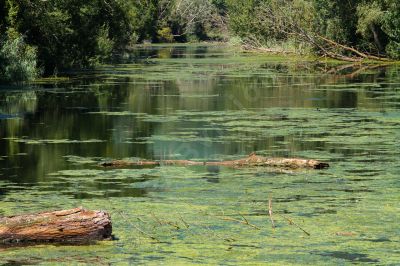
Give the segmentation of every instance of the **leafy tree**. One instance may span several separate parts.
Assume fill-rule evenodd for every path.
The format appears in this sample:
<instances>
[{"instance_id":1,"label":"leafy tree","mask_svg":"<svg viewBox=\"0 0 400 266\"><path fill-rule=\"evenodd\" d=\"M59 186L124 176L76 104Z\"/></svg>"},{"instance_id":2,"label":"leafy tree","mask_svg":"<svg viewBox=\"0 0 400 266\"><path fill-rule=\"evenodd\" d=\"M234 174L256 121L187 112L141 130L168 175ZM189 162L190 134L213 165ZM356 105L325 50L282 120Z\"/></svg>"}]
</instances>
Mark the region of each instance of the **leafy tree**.
<instances>
[{"instance_id":1,"label":"leafy tree","mask_svg":"<svg viewBox=\"0 0 400 266\"><path fill-rule=\"evenodd\" d=\"M17 37L10 35L5 35L5 37L0 38L0 82L17 82L28 81L34 79L39 73L36 65L37 63L36 51L37 50L26 44L23 37L17 34Z\"/></svg>"},{"instance_id":2,"label":"leafy tree","mask_svg":"<svg viewBox=\"0 0 400 266\"><path fill-rule=\"evenodd\" d=\"M172 43L174 41L174 37L170 28L169 27L165 27L157 31L158 35L158 39L163 42Z\"/></svg>"},{"instance_id":3,"label":"leafy tree","mask_svg":"<svg viewBox=\"0 0 400 266\"><path fill-rule=\"evenodd\" d=\"M355 0L351 1L345 0L246 0L242 1L226 0L227 12L229 19L229 27L232 33L242 38L245 43L254 46L281 46L287 43L294 43L296 48L311 46L317 53L347 60L352 60L353 55L360 58L378 58L369 55L387 56L394 58L400 58L400 2L396 0Z\"/></svg>"},{"instance_id":4,"label":"leafy tree","mask_svg":"<svg viewBox=\"0 0 400 266\"><path fill-rule=\"evenodd\" d=\"M382 27L383 31L387 34L388 38L388 44L386 47L386 51L389 56L393 58L400 59L400 2L396 0L386 0L387 10L383 19L383 23Z\"/></svg>"},{"instance_id":5,"label":"leafy tree","mask_svg":"<svg viewBox=\"0 0 400 266\"><path fill-rule=\"evenodd\" d=\"M356 43L356 37L354 33L356 32L357 20L357 16L355 16L357 9L357 4L361 1L355 0L350 1L346 0L314 0L314 2L316 13L315 30L320 34L328 38L336 41L341 43L350 45Z\"/></svg>"},{"instance_id":6,"label":"leafy tree","mask_svg":"<svg viewBox=\"0 0 400 266\"><path fill-rule=\"evenodd\" d=\"M260 34L258 29L252 28L252 24L254 24L255 17L254 16L255 12L255 8L259 5L260 1L258 0L244 0L239 2L235 0L226 0L226 3L228 11L228 15L229 27L233 34L237 35L240 37L244 38L252 34Z\"/></svg>"},{"instance_id":7,"label":"leafy tree","mask_svg":"<svg viewBox=\"0 0 400 266\"><path fill-rule=\"evenodd\" d=\"M26 35L26 40L29 44L37 47L39 61L44 67L47 72L51 72L57 69L61 69L77 67L85 67L90 65L99 60L110 56L110 51L121 47L128 41L129 37L125 14L118 2L114 0L89 0L85 1L71 0L35 1L25 0L8 0L9 7L8 10L10 27L14 28L18 31Z\"/></svg>"},{"instance_id":8,"label":"leafy tree","mask_svg":"<svg viewBox=\"0 0 400 266\"><path fill-rule=\"evenodd\" d=\"M176 39L181 41L194 40L200 40L215 39L219 38L223 35L221 29L225 27L225 22L221 14L222 10L219 10L216 4L219 4L220 8L223 8L222 1L216 3L211 0L159 0L158 5L159 6L158 13L158 25L159 29L166 28L170 28L172 33L176 38Z\"/></svg>"}]
</instances>

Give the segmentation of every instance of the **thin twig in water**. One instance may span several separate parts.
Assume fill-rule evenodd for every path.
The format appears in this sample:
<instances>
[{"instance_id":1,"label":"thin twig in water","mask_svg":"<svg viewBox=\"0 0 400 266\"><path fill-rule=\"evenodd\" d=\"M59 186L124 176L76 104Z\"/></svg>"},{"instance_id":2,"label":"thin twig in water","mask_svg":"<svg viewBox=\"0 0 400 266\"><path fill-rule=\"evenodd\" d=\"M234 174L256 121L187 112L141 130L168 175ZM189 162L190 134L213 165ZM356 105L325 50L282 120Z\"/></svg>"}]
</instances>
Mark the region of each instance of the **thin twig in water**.
<instances>
[{"instance_id":1,"label":"thin twig in water","mask_svg":"<svg viewBox=\"0 0 400 266\"><path fill-rule=\"evenodd\" d=\"M272 209L272 200L273 199L269 198L269 215L272 226L272 228L275 228L275 226L272 214L273 214Z\"/></svg>"},{"instance_id":2,"label":"thin twig in water","mask_svg":"<svg viewBox=\"0 0 400 266\"><path fill-rule=\"evenodd\" d=\"M187 229L190 227L188 223L185 221L181 215L179 215L180 217L180 219Z\"/></svg>"},{"instance_id":3,"label":"thin twig in water","mask_svg":"<svg viewBox=\"0 0 400 266\"><path fill-rule=\"evenodd\" d=\"M143 223L147 223L139 217L137 217L137 220Z\"/></svg>"},{"instance_id":4,"label":"thin twig in water","mask_svg":"<svg viewBox=\"0 0 400 266\"><path fill-rule=\"evenodd\" d=\"M279 215L288 221L290 225L294 225L295 226L305 233L308 236L310 236L310 233L305 230L297 224L290 218L283 215Z\"/></svg>"},{"instance_id":5,"label":"thin twig in water","mask_svg":"<svg viewBox=\"0 0 400 266\"><path fill-rule=\"evenodd\" d=\"M241 220L229 217L223 217L220 219L227 221L233 221L243 224L247 225L255 229L260 230L260 228L259 227L248 222L247 219L246 219L242 216L244 219L245 220Z\"/></svg>"},{"instance_id":6,"label":"thin twig in water","mask_svg":"<svg viewBox=\"0 0 400 266\"><path fill-rule=\"evenodd\" d=\"M180 229L179 225L175 222L170 221L166 220L162 220L157 217L154 213L151 213L151 214L156 221L156 222L160 223L158 224L162 226L165 225L169 225L173 227L178 230Z\"/></svg>"},{"instance_id":7,"label":"thin twig in water","mask_svg":"<svg viewBox=\"0 0 400 266\"><path fill-rule=\"evenodd\" d=\"M170 221L166 221L165 223L173 227L178 230L180 229L180 226L175 222Z\"/></svg>"},{"instance_id":8,"label":"thin twig in water","mask_svg":"<svg viewBox=\"0 0 400 266\"><path fill-rule=\"evenodd\" d=\"M276 214L276 215L281 217L285 219L289 222L290 225L294 225L295 226L305 233L308 236L312 235L311 234L305 230L300 226L294 222L291 218L287 217L284 215L280 214ZM272 204L272 200L273 199L269 198L269 215L271 222L273 228L275 228L275 226L273 218Z\"/></svg>"},{"instance_id":9,"label":"thin twig in water","mask_svg":"<svg viewBox=\"0 0 400 266\"><path fill-rule=\"evenodd\" d=\"M161 241L155 237L146 232L142 230L137 226L129 221L126 217L121 211L117 211L123 219L136 229L137 231L151 239L161 243Z\"/></svg>"},{"instance_id":10,"label":"thin twig in water","mask_svg":"<svg viewBox=\"0 0 400 266\"><path fill-rule=\"evenodd\" d=\"M246 224L249 224L248 220L241 214L239 215L242 217Z\"/></svg>"},{"instance_id":11,"label":"thin twig in water","mask_svg":"<svg viewBox=\"0 0 400 266\"><path fill-rule=\"evenodd\" d=\"M151 215L156 221L157 223L158 221L159 225L164 225L164 223L153 213L151 213Z\"/></svg>"}]
</instances>

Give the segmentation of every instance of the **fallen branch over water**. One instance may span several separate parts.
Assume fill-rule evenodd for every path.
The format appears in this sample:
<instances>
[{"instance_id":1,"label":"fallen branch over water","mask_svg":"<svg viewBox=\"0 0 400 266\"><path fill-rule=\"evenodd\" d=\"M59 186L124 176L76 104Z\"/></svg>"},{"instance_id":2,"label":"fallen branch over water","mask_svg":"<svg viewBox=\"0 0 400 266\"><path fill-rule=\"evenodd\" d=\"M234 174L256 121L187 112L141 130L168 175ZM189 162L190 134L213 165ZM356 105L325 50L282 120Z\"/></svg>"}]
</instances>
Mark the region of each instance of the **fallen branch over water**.
<instances>
[{"instance_id":1,"label":"fallen branch over water","mask_svg":"<svg viewBox=\"0 0 400 266\"><path fill-rule=\"evenodd\" d=\"M74 209L23 215L4 217L0 218L0 245L25 245L49 243L59 243L78 244L89 243L94 241L111 239L112 227L110 216L108 213L101 211L92 211L79 208Z\"/></svg>"},{"instance_id":2,"label":"fallen branch over water","mask_svg":"<svg viewBox=\"0 0 400 266\"><path fill-rule=\"evenodd\" d=\"M270 158L256 155L254 152L247 157L243 159L223 161L212 161L202 162L186 160L170 160L148 161L146 160L142 161L138 161L116 160L108 162L101 163L100 165L104 167L116 167L139 166L155 166L168 165L191 166L199 165L210 166L244 167L275 167L295 169L298 168L304 168L321 169L329 167L329 164L320 161L297 158Z\"/></svg>"},{"instance_id":3,"label":"fallen branch over water","mask_svg":"<svg viewBox=\"0 0 400 266\"><path fill-rule=\"evenodd\" d=\"M291 1L280 1L280 5L273 7L269 4L260 4L258 7L258 19L263 23L270 26L272 31L274 31L281 36L282 39L291 40L309 45L321 56L349 62L362 62L366 60L388 62L392 61L388 58L377 55L373 55L335 41L309 30L305 25L309 25L312 21L305 18L299 19L293 16L287 16L287 12L299 12L292 9ZM247 46L254 47L259 47L263 44L253 37L248 40Z\"/></svg>"}]
</instances>

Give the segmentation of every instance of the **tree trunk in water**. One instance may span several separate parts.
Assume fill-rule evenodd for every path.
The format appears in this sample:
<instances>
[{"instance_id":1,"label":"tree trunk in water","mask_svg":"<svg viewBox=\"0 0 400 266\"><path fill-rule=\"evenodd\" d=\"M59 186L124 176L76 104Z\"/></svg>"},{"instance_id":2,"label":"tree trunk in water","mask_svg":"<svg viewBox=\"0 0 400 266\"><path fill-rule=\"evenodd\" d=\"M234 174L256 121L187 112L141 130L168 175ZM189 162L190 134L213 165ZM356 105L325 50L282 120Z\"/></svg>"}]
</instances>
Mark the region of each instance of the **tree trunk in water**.
<instances>
[{"instance_id":1,"label":"tree trunk in water","mask_svg":"<svg viewBox=\"0 0 400 266\"><path fill-rule=\"evenodd\" d=\"M0 245L26 245L46 243L58 243L79 244L88 243L99 240L111 239L112 227L110 216L108 213L101 211L92 211L79 208L58 211L5 217L0 218Z\"/></svg>"},{"instance_id":2,"label":"tree trunk in water","mask_svg":"<svg viewBox=\"0 0 400 266\"><path fill-rule=\"evenodd\" d=\"M254 152L246 158L237 160L221 161L200 162L196 161L184 160L171 160L149 161L131 161L117 160L109 162L105 162L101 164L101 166L108 167L115 167L138 166L149 166L172 165L191 166L195 165L216 166L239 167L276 167L293 169L300 168L306 168L321 169L329 167L330 164L315 160L311 160L296 158L270 158L261 156L257 156Z\"/></svg>"}]
</instances>

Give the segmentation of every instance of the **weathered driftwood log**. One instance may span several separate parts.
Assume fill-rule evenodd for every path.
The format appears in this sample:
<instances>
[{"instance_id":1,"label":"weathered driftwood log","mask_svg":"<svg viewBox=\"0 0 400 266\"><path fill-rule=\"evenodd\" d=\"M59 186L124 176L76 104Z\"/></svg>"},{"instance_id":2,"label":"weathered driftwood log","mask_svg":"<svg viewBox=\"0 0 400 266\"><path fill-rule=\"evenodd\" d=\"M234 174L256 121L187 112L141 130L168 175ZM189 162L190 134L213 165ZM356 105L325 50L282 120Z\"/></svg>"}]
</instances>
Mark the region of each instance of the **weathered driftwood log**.
<instances>
[{"instance_id":1,"label":"weathered driftwood log","mask_svg":"<svg viewBox=\"0 0 400 266\"><path fill-rule=\"evenodd\" d=\"M58 243L79 244L88 243L99 240L111 239L112 227L110 216L108 213L101 211L92 211L79 208L74 209L23 215L4 217L0 218L0 245L26 245L48 243Z\"/></svg>"},{"instance_id":2,"label":"weathered driftwood log","mask_svg":"<svg viewBox=\"0 0 400 266\"><path fill-rule=\"evenodd\" d=\"M221 161L214 161L202 162L186 160L170 160L148 161L136 161L116 160L108 162L101 163L101 166L108 167L115 167L138 166L149 166L172 165L190 166L195 165L217 166L238 167L275 167L295 169L300 168L306 168L321 169L329 167L329 164L320 161L297 158L270 158L261 156L257 156L254 152L247 157L247 158L235 160Z\"/></svg>"}]
</instances>

